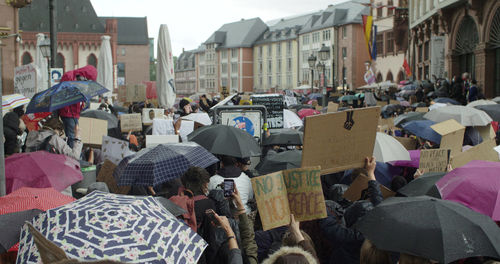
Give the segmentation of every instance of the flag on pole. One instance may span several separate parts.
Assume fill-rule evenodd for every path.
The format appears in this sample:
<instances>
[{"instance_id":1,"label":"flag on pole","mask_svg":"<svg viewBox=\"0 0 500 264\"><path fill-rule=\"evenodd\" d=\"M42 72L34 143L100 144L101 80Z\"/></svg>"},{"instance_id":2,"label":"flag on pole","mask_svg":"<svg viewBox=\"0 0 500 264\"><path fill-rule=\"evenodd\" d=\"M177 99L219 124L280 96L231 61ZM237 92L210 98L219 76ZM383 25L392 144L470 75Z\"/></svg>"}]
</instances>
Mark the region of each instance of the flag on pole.
<instances>
[{"instance_id":1,"label":"flag on pole","mask_svg":"<svg viewBox=\"0 0 500 264\"><path fill-rule=\"evenodd\" d=\"M363 23L363 27L365 35L365 39L367 47L368 52L371 58L371 49L370 45L371 41L370 37L371 37L373 21L373 17L371 16L362 15Z\"/></svg>"},{"instance_id":2,"label":"flag on pole","mask_svg":"<svg viewBox=\"0 0 500 264\"><path fill-rule=\"evenodd\" d=\"M410 67L406 59L407 58L404 58L403 67L406 73L406 74L408 77L412 75Z\"/></svg>"}]
</instances>

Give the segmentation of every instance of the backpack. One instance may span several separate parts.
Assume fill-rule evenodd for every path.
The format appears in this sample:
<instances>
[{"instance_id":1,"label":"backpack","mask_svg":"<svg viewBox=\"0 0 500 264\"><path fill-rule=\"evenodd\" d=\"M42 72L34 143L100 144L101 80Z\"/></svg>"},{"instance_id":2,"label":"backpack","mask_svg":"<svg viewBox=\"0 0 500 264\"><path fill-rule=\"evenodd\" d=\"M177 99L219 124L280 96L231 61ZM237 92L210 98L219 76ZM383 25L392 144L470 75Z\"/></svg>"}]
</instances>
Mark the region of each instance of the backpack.
<instances>
[{"instance_id":1,"label":"backpack","mask_svg":"<svg viewBox=\"0 0 500 264\"><path fill-rule=\"evenodd\" d=\"M200 200L209 199L203 195L199 195L195 196L189 189L179 188L178 194L171 197L168 199L182 208L187 212L182 215L178 217L183 220L194 232L197 232L199 225L196 220L195 207L195 202Z\"/></svg>"},{"instance_id":2,"label":"backpack","mask_svg":"<svg viewBox=\"0 0 500 264\"><path fill-rule=\"evenodd\" d=\"M53 154L57 154L57 152L55 148L49 144L49 142L52 138L54 136L47 136L42 142L42 143L35 147L33 147L31 151L33 152L36 151L46 151Z\"/></svg>"}]
</instances>

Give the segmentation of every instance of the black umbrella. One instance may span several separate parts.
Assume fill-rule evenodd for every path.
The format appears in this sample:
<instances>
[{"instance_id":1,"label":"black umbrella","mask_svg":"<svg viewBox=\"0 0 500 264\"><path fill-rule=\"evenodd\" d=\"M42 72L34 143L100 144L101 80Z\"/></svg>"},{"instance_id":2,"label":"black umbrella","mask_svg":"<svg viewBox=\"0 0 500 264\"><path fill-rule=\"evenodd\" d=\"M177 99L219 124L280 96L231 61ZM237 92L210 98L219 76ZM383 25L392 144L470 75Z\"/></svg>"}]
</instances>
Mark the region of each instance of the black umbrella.
<instances>
[{"instance_id":1,"label":"black umbrella","mask_svg":"<svg viewBox=\"0 0 500 264\"><path fill-rule=\"evenodd\" d=\"M311 109L313 108L312 105L297 104L295 105L291 105L287 108L292 109L297 111L297 112L301 110L302 109Z\"/></svg>"},{"instance_id":2,"label":"black umbrella","mask_svg":"<svg viewBox=\"0 0 500 264\"><path fill-rule=\"evenodd\" d=\"M410 113L403 114L399 116L394 119L394 125L398 127L401 127L401 125L407 122L417 120L421 120L425 119L423 117L425 113L415 112L408 112Z\"/></svg>"},{"instance_id":3,"label":"black umbrella","mask_svg":"<svg viewBox=\"0 0 500 264\"><path fill-rule=\"evenodd\" d=\"M290 151L286 151L278 153L271 151L261 161L255 168L259 173L260 175L264 175L282 170L297 168L301 168L302 151L296 150L292 150Z\"/></svg>"},{"instance_id":4,"label":"black umbrella","mask_svg":"<svg viewBox=\"0 0 500 264\"><path fill-rule=\"evenodd\" d=\"M19 235L23 226L26 221L30 221L34 217L43 212L42 210L36 209L32 209L30 210L23 211L1 215L0 216L0 233L1 231L0 240L0 253L4 253L17 243L19 242Z\"/></svg>"},{"instance_id":5,"label":"black umbrella","mask_svg":"<svg viewBox=\"0 0 500 264\"><path fill-rule=\"evenodd\" d=\"M269 137L265 138L264 143L264 145L302 145L303 143L303 133L298 130L292 129L274 129L276 130L271 130L270 133L271 133Z\"/></svg>"},{"instance_id":6,"label":"black umbrella","mask_svg":"<svg viewBox=\"0 0 500 264\"><path fill-rule=\"evenodd\" d=\"M113 105L113 107L114 111L118 113L118 112L127 113L128 113L129 109L128 111L128 108L115 105Z\"/></svg>"},{"instance_id":7,"label":"black umbrella","mask_svg":"<svg viewBox=\"0 0 500 264\"><path fill-rule=\"evenodd\" d=\"M397 109L397 105L393 104L388 104L390 105L386 105L381 108L381 113L384 113L389 116L397 112L398 108Z\"/></svg>"},{"instance_id":8,"label":"black umbrella","mask_svg":"<svg viewBox=\"0 0 500 264\"><path fill-rule=\"evenodd\" d=\"M356 228L379 249L389 251L404 253L422 257L442 263L448 263L462 259L480 256L496 258L500 258L500 229L490 217L476 212L458 203L425 196L407 198L395 197L386 200L369 212L355 224Z\"/></svg>"},{"instance_id":9,"label":"black umbrella","mask_svg":"<svg viewBox=\"0 0 500 264\"><path fill-rule=\"evenodd\" d=\"M210 126L206 126L199 128L190 134L188 136L188 140L195 142L202 146L210 152L216 154L242 158L258 156L262 153L256 140L249 134L245 131L231 126L223 125L212 125Z\"/></svg>"},{"instance_id":10,"label":"black umbrella","mask_svg":"<svg viewBox=\"0 0 500 264\"><path fill-rule=\"evenodd\" d=\"M499 122L500 122L500 104L495 104L497 105L492 104L490 105L484 105L474 106L474 108L481 110L487 113L494 121Z\"/></svg>"},{"instance_id":11,"label":"black umbrella","mask_svg":"<svg viewBox=\"0 0 500 264\"><path fill-rule=\"evenodd\" d=\"M79 115L83 117L94 118L108 121L108 129L118 127L118 121L117 117L112 114L109 113L101 110L85 110Z\"/></svg>"},{"instance_id":12,"label":"black umbrella","mask_svg":"<svg viewBox=\"0 0 500 264\"><path fill-rule=\"evenodd\" d=\"M435 183L441 179L446 173L442 172L436 172L432 173L426 173L414 180L409 183L405 186L398 190L399 193L405 196L409 197L413 197L417 196L426 195L440 199L441 199L441 195L436 186Z\"/></svg>"},{"instance_id":13,"label":"black umbrella","mask_svg":"<svg viewBox=\"0 0 500 264\"><path fill-rule=\"evenodd\" d=\"M421 107L425 107L427 106L426 103L420 102L416 103L414 103L410 106L414 108Z\"/></svg>"},{"instance_id":14,"label":"black umbrella","mask_svg":"<svg viewBox=\"0 0 500 264\"><path fill-rule=\"evenodd\" d=\"M163 197L155 197L156 200L161 203L164 208L176 217L177 217L187 212L184 209L168 199L167 199Z\"/></svg>"}]
</instances>

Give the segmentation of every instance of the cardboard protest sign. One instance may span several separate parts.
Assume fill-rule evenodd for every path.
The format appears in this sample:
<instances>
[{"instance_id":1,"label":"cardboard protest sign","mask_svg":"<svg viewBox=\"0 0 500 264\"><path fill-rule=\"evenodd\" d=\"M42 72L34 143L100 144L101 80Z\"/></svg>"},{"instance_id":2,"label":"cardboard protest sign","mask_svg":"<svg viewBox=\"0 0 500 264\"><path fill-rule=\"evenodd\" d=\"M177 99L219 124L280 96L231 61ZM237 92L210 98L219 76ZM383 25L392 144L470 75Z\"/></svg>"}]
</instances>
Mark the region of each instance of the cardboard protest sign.
<instances>
[{"instance_id":1,"label":"cardboard protest sign","mask_svg":"<svg viewBox=\"0 0 500 264\"><path fill-rule=\"evenodd\" d=\"M30 63L30 64L19 66L14 69L14 93L18 93L23 95L28 98L32 98L34 94L38 92L37 85L37 71L34 65Z\"/></svg>"},{"instance_id":2,"label":"cardboard protest sign","mask_svg":"<svg viewBox=\"0 0 500 264\"><path fill-rule=\"evenodd\" d=\"M142 120L143 124L147 124L148 125L152 124L154 119L157 118L162 118L164 115L165 110L163 109L148 108L144 108L142 114Z\"/></svg>"},{"instance_id":3,"label":"cardboard protest sign","mask_svg":"<svg viewBox=\"0 0 500 264\"><path fill-rule=\"evenodd\" d=\"M386 101L377 101L376 106L378 106L382 107L388 104L387 103Z\"/></svg>"},{"instance_id":4,"label":"cardboard protest sign","mask_svg":"<svg viewBox=\"0 0 500 264\"><path fill-rule=\"evenodd\" d=\"M103 158L110 161L116 165L118 165L121 160L126 157L135 153L129 149L129 142L111 137L107 136L102 136L102 150Z\"/></svg>"},{"instance_id":5,"label":"cardboard protest sign","mask_svg":"<svg viewBox=\"0 0 500 264\"><path fill-rule=\"evenodd\" d=\"M431 172L446 172L450 160L450 156L451 150L447 149L429 149L427 150L421 150L420 153L419 169L426 173Z\"/></svg>"},{"instance_id":6,"label":"cardboard protest sign","mask_svg":"<svg viewBox=\"0 0 500 264\"><path fill-rule=\"evenodd\" d=\"M417 140L413 138L401 137L392 136L396 139L396 140L402 144L407 150L416 150L417 148Z\"/></svg>"},{"instance_id":7,"label":"cardboard protest sign","mask_svg":"<svg viewBox=\"0 0 500 264\"><path fill-rule=\"evenodd\" d=\"M372 155L375 142L380 107L371 107L347 111L305 117L305 128L302 160L301 167L321 166L322 170L322 174L326 174L364 166L365 158Z\"/></svg>"},{"instance_id":8,"label":"cardboard protest sign","mask_svg":"<svg viewBox=\"0 0 500 264\"><path fill-rule=\"evenodd\" d=\"M499 161L499 155L495 150L496 144L495 139L484 140L481 144L475 146L467 151L459 153L451 158L451 164L453 168L457 168L462 166L468 163L473 160L495 161L493 162Z\"/></svg>"},{"instance_id":9,"label":"cardboard protest sign","mask_svg":"<svg viewBox=\"0 0 500 264\"><path fill-rule=\"evenodd\" d=\"M420 112L425 113L429 112L429 108L427 107L417 107L415 110L415 112Z\"/></svg>"},{"instance_id":10,"label":"cardboard protest sign","mask_svg":"<svg viewBox=\"0 0 500 264\"><path fill-rule=\"evenodd\" d=\"M99 173L96 179L98 182L102 182L106 183L111 193L122 194L128 194L131 188L130 186L118 186L115 178L113 175L113 173L117 165L113 164L114 163L108 160L105 160L99 171Z\"/></svg>"},{"instance_id":11,"label":"cardboard protest sign","mask_svg":"<svg viewBox=\"0 0 500 264\"><path fill-rule=\"evenodd\" d=\"M156 146L160 144L173 143L179 143L179 136L177 135L146 135L146 148L148 148Z\"/></svg>"},{"instance_id":12,"label":"cardboard protest sign","mask_svg":"<svg viewBox=\"0 0 500 264\"><path fill-rule=\"evenodd\" d=\"M362 193L362 192L368 188L368 183L370 180L369 178L363 175L358 175L356 178L345 192L343 196L345 198L351 201L356 201L360 199L361 199ZM384 198L386 198L391 197L395 195L395 193L383 185L380 184L380 189Z\"/></svg>"},{"instance_id":13,"label":"cardboard protest sign","mask_svg":"<svg viewBox=\"0 0 500 264\"><path fill-rule=\"evenodd\" d=\"M126 96L127 102L138 102L145 101L146 99L146 85L142 84L139 84L133 85L130 84L126 86Z\"/></svg>"},{"instance_id":14,"label":"cardboard protest sign","mask_svg":"<svg viewBox=\"0 0 500 264\"><path fill-rule=\"evenodd\" d=\"M323 107L319 105L316 105L315 108L317 111L322 111Z\"/></svg>"},{"instance_id":15,"label":"cardboard protest sign","mask_svg":"<svg viewBox=\"0 0 500 264\"><path fill-rule=\"evenodd\" d=\"M267 94L265 95L254 95L250 98L252 98L252 105L262 105L266 107L267 111L267 122L270 129L279 128L283 128L284 122L283 108L284 109L283 95L277 94Z\"/></svg>"},{"instance_id":16,"label":"cardboard protest sign","mask_svg":"<svg viewBox=\"0 0 500 264\"><path fill-rule=\"evenodd\" d=\"M378 127L378 132L384 132L394 129L398 128L394 125L394 118L389 118L385 119L383 118L379 118Z\"/></svg>"},{"instance_id":17,"label":"cardboard protest sign","mask_svg":"<svg viewBox=\"0 0 500 264\"><path fill-rule=\"evenodd\" d=\"M329 102L327 108L327 113L332 113L337 112L338 108L339 108L339 104L333 102Z\"/></svg>"},{"instance_id":18,"label":"cardboard protest sign","mask_svg":"<svg viewBox=\"0 0 500 264\"><path fill-rule=\"evenodd\" d=\"M289 224L291 219L289 217L292 213L297 221L305 221L323 218L327 216L321 184L320 173L320 167L309 167L282 171L258 177L252 178L252 184L264 231L277 227Z\"/></svg>"},{"instance_id":19,"label":"cardboard protest sign","mask_svg":"<svg viewBox=\"0 0 500 264\"><path fill-rule=\"evenodd\" d=\"M130 131L142 131L142 125L141 114L123 114L119 116L120 120L121 128L122 133L126 133Z\"/></svg>"},{"instance_id":20,"label":"cardboard protest sign","mask_svg":"<svg viewBox=\"0 0 500 264\"><path fill-rule=\"evenodd\" d=\"M441 137L440 148L443 149L450 149L452 156L457 154L462 151L462 147L465 130L465 127L453 119L451 119L446 121L431 126L430 127L443 137Z\"/></svg>"},{"instance_id":21,"label":"cardboard protest sign","mask_svg":"<svg viewBox=\"0 0 500 264\"><path fill-rule=\"evenodd\" d=\"M107 124L108 122L107 120L103 120L92 118L80 117L79 122L79 127L81 130L81 137L82 143L94 146L100 146L102 143L102 137L107 136L108 128Z\"/></svg>"},{"instance_id":22,"label":"cardboard protest sign","mask_svg":"<svg viewBox=\"0 0 500 264\"><path fill-rule=\"evenodd\" d=\"M491 124L486 125L488 126L480 126L474 127L479 133L483 140L486 140L491 139L496 137L496 135Z\"/></svg>"}]
</instances>

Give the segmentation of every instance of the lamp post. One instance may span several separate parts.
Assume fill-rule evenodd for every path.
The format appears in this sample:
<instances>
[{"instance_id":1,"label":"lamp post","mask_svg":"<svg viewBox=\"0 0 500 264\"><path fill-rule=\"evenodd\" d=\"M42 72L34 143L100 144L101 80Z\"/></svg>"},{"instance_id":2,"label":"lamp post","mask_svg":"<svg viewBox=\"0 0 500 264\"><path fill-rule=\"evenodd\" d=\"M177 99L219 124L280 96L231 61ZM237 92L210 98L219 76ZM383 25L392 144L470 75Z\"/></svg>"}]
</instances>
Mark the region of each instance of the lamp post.
<instances>
[{"instance_id":1,"label":"lamp post","mask_svg":"<svg viewBox=\"0 0 500 264\"><path fill-rule=\"evenodd\" d=\"M322 107L326 107L327 94L326 83L325 70L326 66L326 62L329 58L330 49L325 44L321 44L323 45L319 51L319 55L320 61L318 64L318 71L322 73L323 90L323 94ZM323 61L323 63L320 62Z\"/></svg>"},{"instance_id":2,"label":"lamp post","mask_svg":"<svg viewBox=\"0 0 500 264\"><path fill-rule=\"evenodd\" d=\"M48 88L52 87L51 86L50 66L51 51L51 47L50 40L46 38L38 45L42 54L47 60L48 79Z\"/></svg>"},{"instance_id":3,"label":"lamp post","mask_svg":"<svg viewBox=\"0 0 500 264\"><path fill-rule=\"evenodd\" d=\"M317 58L312 54L311 54L308 59L308 63L311 70L311 95L314 92L313 89L314 73L314 69Z\"/></svg>"}]
</instances>

